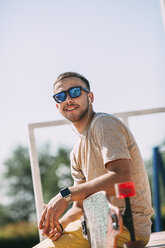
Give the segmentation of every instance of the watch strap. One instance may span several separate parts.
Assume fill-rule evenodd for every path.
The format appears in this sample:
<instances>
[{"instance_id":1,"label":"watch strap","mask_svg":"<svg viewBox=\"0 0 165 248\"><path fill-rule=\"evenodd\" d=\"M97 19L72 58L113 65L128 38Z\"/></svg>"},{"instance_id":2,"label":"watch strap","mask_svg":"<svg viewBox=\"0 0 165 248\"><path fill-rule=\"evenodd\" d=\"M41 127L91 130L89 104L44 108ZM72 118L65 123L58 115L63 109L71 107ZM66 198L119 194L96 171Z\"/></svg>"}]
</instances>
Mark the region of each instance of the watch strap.
<instances>
[{"instance_id":1,"label":"watch strap","mask_svg":"<svg viewBox=\"0 0 165 248\"><path fill-rule=\"evenodd\" d=\"M68 187L67 187L65 188L64 188L61 190L60 191L61 197L62 195L63 199L64 197L68 204L71 204L72 202L71 193Z\"/></svg>"},{"instance_id":2,"label":"watch strap","mask_svg":"<svg viewBox=\"0 0 165 248\"><path fill-rule=\"evenodd\" d=\"M71 204L72 202L71 194L66 197L64 197L68 204Z\"/></svg>"}]
</instances>

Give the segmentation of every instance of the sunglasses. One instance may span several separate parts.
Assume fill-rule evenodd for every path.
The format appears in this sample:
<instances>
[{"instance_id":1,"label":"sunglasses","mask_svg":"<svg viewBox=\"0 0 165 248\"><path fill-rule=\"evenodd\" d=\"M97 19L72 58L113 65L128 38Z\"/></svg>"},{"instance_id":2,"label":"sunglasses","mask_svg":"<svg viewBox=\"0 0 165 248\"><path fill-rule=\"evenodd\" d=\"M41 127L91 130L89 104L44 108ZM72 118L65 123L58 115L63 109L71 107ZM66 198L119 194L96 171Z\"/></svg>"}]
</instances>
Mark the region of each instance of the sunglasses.
<instances>
[{"instance_id":1,"label":"sunglasses","mask_svg":"<svg viewBox=\"0 0 165 248\"><path fill-rule=\"evenodd\" d=\"M81 86L75 86L77 87L72 87L67 90L68 91L63 91L54 95L53 96L54 100L58 103L64 102L65 101L67 97L67 92L71 98L76 98L80 96L81 94L81 92L82 90L86 92L89 92L89 90Z\"/></svg>"}]
</instances>

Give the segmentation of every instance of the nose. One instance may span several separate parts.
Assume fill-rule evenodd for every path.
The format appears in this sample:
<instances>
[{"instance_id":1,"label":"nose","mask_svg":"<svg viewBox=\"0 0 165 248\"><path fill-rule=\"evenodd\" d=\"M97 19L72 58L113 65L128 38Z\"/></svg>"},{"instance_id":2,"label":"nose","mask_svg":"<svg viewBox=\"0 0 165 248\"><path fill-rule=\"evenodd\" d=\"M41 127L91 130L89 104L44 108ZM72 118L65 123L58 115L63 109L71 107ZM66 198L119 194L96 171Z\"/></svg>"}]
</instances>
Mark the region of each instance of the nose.
<instances>
[{"instance_id":1,"label":"nose","mask_svg":"<svg viewBox=\"0 0 165 248\"><path fill-rule=\"evenodd\" d=\"M73 98L70 97L68 93L67 94L65 102L68 103L72 103L73 102Z\"/></svg>"}]
</instances>

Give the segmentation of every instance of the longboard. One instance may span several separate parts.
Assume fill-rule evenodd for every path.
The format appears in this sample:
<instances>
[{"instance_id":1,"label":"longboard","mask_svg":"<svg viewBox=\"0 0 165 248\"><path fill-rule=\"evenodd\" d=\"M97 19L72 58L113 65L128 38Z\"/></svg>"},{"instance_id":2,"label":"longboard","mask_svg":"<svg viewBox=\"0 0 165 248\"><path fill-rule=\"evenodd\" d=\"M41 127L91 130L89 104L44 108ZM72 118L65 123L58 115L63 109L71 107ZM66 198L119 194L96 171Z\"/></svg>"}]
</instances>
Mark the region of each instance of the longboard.
<instances>
[{"instance_id":1,"label":"longboard","mask_svg":"<svg viewBox=\"0 0 165 248\"><path fill-rule=\"evenodd\" d=\"M84 200L83 205L84 215L82 219L82 228L84 237L88 239L91 248L116 248L117 237L122 231L123 225L125 226L130 234L130 241L125 243L123 247L126 248L144 248L144 244L143 241L136 241L133 223L133 220L131 206L129 198L135 196L136 194L135 190L135 186L133 182L127 182L123 183L115 184L116 197L121 199L125 199L125 208L121 214L119 208L111 204L104 191L97 192Z\"/></svg>"},{"instance_id":2,"label":"longboard","mask_svg":"<svg viewBox=\"0 0 165 248\"><path fill-rule=\"evenodd\" d=\"M116 247L116 239L118 234L122 231L123 223L121 215L118 208L110 203L111 202L107 199L106 194L104 191L99 191L101 192L96 193L84 200L83 205L84 215L81 221L82 222L82 226L84 237L87 238L92 248L112 248Z\"/></svg>"}]
</instances>

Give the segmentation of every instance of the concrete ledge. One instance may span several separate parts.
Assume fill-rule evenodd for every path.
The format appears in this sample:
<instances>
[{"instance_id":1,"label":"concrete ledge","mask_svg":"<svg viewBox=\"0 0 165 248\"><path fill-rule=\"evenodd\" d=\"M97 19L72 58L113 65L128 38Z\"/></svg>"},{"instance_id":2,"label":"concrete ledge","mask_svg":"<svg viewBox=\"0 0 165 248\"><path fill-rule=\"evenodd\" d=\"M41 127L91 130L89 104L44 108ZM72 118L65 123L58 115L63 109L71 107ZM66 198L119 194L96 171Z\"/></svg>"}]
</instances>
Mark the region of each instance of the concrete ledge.
<instances>
[{"instance_id":1,"label":"concrete ledge","mask_svg":"<svg viewBox=\"0 0 165 248\"><path fill-rule=\"evenodd\" d=\"M158 248L158 247L163 248L163 247L165 248L165 231L161 231L163 232L155 232L151 234L150 240L147 246L145 247L150 248L155 248L153 247Z\"/></svg>"}]
</instances>

